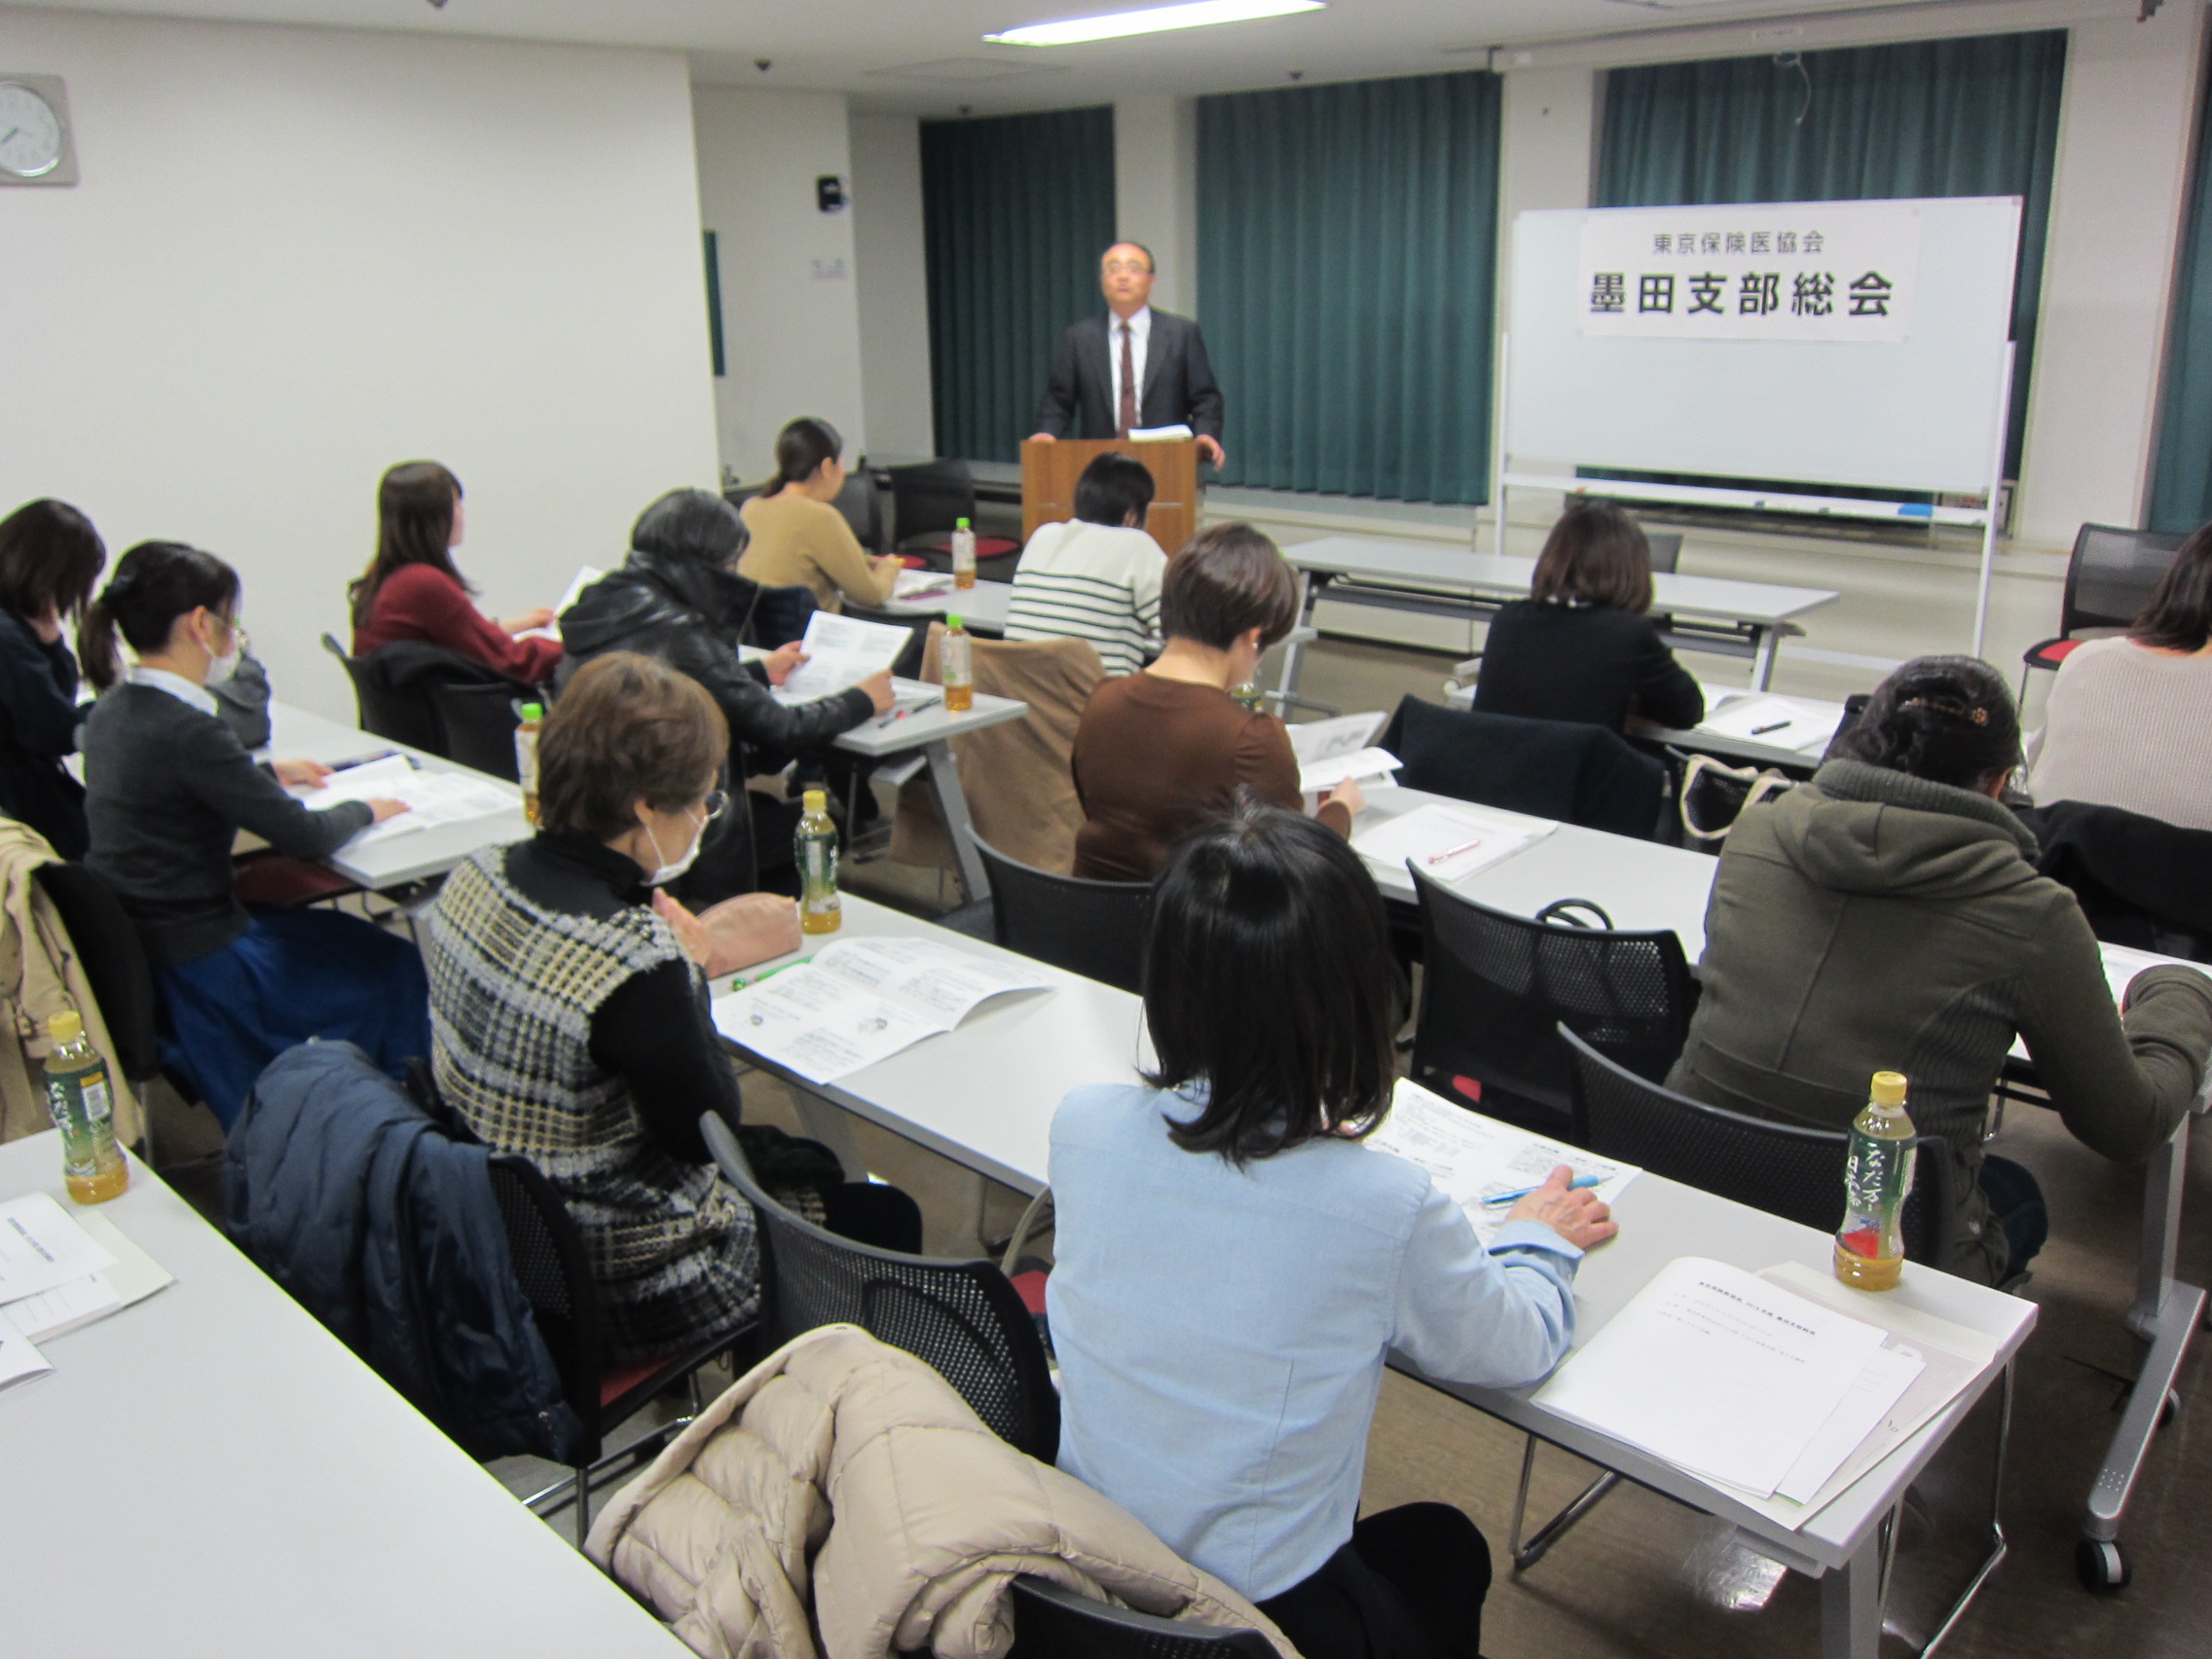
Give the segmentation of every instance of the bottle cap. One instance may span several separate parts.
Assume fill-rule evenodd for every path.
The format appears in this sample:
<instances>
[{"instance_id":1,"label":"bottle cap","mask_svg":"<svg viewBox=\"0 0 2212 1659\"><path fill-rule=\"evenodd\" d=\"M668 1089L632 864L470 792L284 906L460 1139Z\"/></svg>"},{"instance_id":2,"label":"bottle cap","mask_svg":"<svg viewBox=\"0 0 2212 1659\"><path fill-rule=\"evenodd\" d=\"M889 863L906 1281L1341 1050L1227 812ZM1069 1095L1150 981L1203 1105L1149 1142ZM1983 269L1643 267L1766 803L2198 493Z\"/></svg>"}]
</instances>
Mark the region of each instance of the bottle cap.
<instances>
[{"instance_id":1,"label":"bottle cap","mask_svg":"<svg viewBox=\"0 0 2212 1659\"><path fill-rule=\"evenodd\" d=\"M534 721L542 719L544 711L542 705L532 701L521 706L521 718L527 721Z\"/></svg>"},{"instance_id":2,"label":"bottle cap","mask_svg":"<svg viewBox=\"0 0 2212 1659\"><path fill-rule=\"evenodd\" d=\"M950 614L947 618L948 627L953 630L963 629L963 617L957 614Z\"/></svg>"},{"instance_id":3,"label":"bottle cap","mask_svg":"<svg viewBox=\"0 0 2212 1659\"><path fill-rule=\"evenodd\" d=\"M968 530L971 526L971 522L969 518L961 517L956 520L956 528L963 530Z\"/></svg>"},{"instance_id":4,"label":"bottle cap","mask_svg":"<svg viewBox=\"0 0 2212 1659\"><path fill-rule=\"evenodd\" d=\"M1887 1108L1901 1108L1905 1105L1908 1083L1906 1075L1891 1071L1873 1073L1870 1093L1872 1103Z\"/></svg>"},{"instance_id":5,"label":"bottle cap","mask_svg":"<svg viewBox=\"0 0 2212 1659\"><path fill-rule=\"evenodd\" d=\"M817 814L827 812L827 790L810 788L803 791L803 806L806 813Z\"/></svg>"},{"instance_id":6,"label":"bottle cap","mask_svg":"<svg viewBox=\"0 0 2212 1659\"><path fill-rule=\"evenodd\" d=\"M80 1014L73 1010L64 1010L50 1016L47 1021L48 1036L55 1042L64 1044L76 1041L83 1035L83 1023Z\"/></svg>"}]
</instances>

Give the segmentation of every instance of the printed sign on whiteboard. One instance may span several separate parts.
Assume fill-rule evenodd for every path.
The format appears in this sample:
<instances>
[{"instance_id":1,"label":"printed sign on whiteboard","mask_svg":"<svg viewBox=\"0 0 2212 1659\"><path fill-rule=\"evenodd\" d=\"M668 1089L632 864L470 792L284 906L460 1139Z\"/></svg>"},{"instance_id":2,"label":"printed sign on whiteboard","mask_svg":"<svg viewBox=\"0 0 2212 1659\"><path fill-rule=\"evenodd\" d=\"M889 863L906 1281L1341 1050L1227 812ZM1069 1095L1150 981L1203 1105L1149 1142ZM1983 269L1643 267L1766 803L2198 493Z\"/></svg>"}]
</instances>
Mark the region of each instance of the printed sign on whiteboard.
<instances>
[{"instance_id":1,"label":"printed sign on whiteboard","mask_svg":"<svg viewBox=\"0 0 2212 1659\"><path fill-rule=\"evenodd\" d=\"M1900 342L1909 337L1920 242L1919 208L1903 202L1848 202L1607 209L1589 212L1582 224L1576 306L1582 334L1655 338Z\"/></svg>"}]
</instances>

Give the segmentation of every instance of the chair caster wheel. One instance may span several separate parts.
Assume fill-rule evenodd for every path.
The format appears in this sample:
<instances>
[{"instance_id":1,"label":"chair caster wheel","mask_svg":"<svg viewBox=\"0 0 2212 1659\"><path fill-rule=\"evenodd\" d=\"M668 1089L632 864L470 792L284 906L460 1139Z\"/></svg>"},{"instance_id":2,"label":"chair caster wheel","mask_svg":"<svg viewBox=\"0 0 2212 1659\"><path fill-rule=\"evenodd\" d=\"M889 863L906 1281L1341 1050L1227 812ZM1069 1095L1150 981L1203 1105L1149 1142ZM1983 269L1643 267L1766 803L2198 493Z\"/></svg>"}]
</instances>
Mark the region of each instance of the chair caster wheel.
<instances>
[{"instance_id":1,"label":"chair caster wheel","mask_svg":"<svg viewBox=\"0 0 2212 1659\"><path fill-rule=\"evenodd\" d=\"M2085 1588L2096 1593L2111 1593L2125 1588L2130 1580L2129 1567L2118 1542L2084 1538L2078 1541L2076 1555L2078 1574Z\"/></svg>"},{"instance_id":2,"label":"chair caster wheel","mask_svg":"<svg viewBox=\"0 0 2212 1659\"><path fill-rule=\"evenodd\" d=\"M2182 1408L2182 1400L2177 1388L2169 1388L2166 1393L2157 1418L2157 1426L2161 1429L2171 1424L2179 1415Z\"/></svg>"}]
</instances>

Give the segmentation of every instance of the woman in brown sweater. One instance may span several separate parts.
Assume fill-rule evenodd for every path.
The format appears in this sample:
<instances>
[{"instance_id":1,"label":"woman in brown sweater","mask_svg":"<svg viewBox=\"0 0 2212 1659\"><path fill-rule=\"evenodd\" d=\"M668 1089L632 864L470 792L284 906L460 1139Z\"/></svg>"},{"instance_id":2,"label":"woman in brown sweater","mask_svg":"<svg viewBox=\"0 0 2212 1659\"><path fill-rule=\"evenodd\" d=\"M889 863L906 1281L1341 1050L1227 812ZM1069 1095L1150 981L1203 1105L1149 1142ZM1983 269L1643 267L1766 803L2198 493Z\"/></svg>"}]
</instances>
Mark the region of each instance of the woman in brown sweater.
<instances>
[{"instance_id":1,"label":"woman in brown sweater","mask_svg":"<svg viewBox=\"0 0 2212 1659\"><path fill-rule=\"evenodd\" d=\"M1090 879L1150 882L1173 845L1200 822L1228 809L1241 788L1270 804L1298 811L1303 801L1297 761L1280 719L1246 709L1230 693L1252 679L1262 653L1287 637L1299 614L1296 578L1272 542L1247 525L1215 526L1193 538L1171 559L1162 580L1161 607L1165 648L1150 668L1098 685L1080 722L1072 757L1075 782L1088 820L1078 834L1074 874ZM1351 819L1365 803L1356 785L1346 781L1323 799L1319 821L1348 836Z\"/></svg>"}]
</instances>

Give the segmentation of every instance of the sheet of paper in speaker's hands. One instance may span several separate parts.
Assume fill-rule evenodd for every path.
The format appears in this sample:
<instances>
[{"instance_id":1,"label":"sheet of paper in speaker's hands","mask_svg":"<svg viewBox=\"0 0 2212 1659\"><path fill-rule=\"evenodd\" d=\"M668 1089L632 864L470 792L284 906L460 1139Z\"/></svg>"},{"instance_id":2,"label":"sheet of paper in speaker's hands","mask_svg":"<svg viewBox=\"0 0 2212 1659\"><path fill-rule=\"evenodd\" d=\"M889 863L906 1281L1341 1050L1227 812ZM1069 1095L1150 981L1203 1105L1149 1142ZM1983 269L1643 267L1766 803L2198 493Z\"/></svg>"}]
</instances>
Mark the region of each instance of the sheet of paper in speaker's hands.
<instances>
[{"instance_id":1,"label":"sheet of paper in speaker's hands","mask_svg":"<svg viewBox=\"0 0 2212 1659\"><path fill-rule=\"evenodd\" d=\"M1700 1475L1769 1497L1797 1465L1886 1337L1880 1328L1830 1309L1726 1264L1687 1256L1670 1263L1539 1390L1534 1399L1549 1409Z\"/></svg>"},{"instance_id":2,"label":"sheet of paper in speaker's hands","mask_svg":"<svg viewBox=\"0 0 2212 1659\"><path fill-rule=\"evenodd\" d=\"M810 618L802 643L806 660L773 692L779 703L795 704L819 700L850 687L874 675L890 670L914 637L909 629L816 610Z\"/></svg>"},{"instance_id":3,"label":"sheet of paper in speaker's hands","mask_svg":"<svg viewBox=\"0 0 2212 1659\"><path fill-rule=\"evenodd\" d=\"M0 1304L13 1303L115 1265L116 1257L90 1235L60 1203L45 1193L33 1193L0 1203Z\"/></svg>"}]
</instances>

